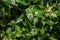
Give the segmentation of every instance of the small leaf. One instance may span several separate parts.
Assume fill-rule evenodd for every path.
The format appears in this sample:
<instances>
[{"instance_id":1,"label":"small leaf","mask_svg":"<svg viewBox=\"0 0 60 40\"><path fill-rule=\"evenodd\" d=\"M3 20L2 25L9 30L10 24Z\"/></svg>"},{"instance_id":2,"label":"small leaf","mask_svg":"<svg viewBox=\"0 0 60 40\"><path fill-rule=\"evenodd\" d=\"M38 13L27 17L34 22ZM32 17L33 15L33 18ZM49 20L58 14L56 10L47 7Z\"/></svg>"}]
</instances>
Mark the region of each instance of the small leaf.
<instances>
[{"instance_id":1,"label":"small leaf","mask_svg":"<svg viewBox=\"0 0 60 40\"><path fill-rule=\"evenodd\" d=\"M47 20L47 24L51 26L54 25L54 22L49 20Z\"/></svg>"},{"instance_id":2,"label":"small leaf","mask_svg":"<svg viewBox=\"0 0 60 40\"><path fill-rule=\"evenodd\" d=\"M16 2L21 3L23 5L29 5L29 3L25 0L16 0Z\"/></svg>"},{"instance_id":3,"label":"small leaf","mask_svg":"<svg viewBox=\"0 0 60 40\"><path fill-rule=\"evenodd\" d=\"M16 37L22 36L21 35L20 33L23 31L21 31L19 26L17 25L15 25L15 29L13 33Z\"/></svg>"},{"instance_id":4,"label":"small leaf","mask_svg":"<svg viewBox=\"0 0 60 40\"><path fill-rule=\"evenodd\" d=\"M52 36L51 35L50 40L58 40Z\"/></svg>"},{"instance_id":5,"label":"small leaf","mask_svg":"<svg viewBox=\"0 0 60 40\"><path fill-rule=\"evenodd\" d=\"M43 26L40 30L41 35L44 35L45 31L44 27Z\"/></svg>"},{"instance_id":6,"label":"small leaf","mask_svg":"<svg viewBox=\"0 0 60 40\"><path fill-rule=\"evenodd\" d=\"M51 17L53 18L57 18L57 15L54 13L50 13Z\"/></svg>"},{"instance_id":7,"label":"small leaf","mask_svg":"<svg viewBox=\"0 0 60 40\"><path fill-rule=\"evenodd\" d=\"M12 32L11 28L8 28L6 31L7 34L10 39L12 36Z\"/></svg>"},{"instance_id":8,"label":"small leaf","mask_svg":"<svg viewBox=\"0 0 60 40\"><path fill-rule=\"evenodd\" d=\"M35 26L38 21L38 18L34 18L34 24Z\"/></svg>"},{"instance_id":9,"label":"small leaf","mask_svg":"<svg viewBox=\"0 0 60 40\"><path fill-rule=\"evenodd\" d=\"M35 16L41 18L45 17L44 16L44 14L43 10L36 10L34 17Z\"/></svg>"}]
</instances>

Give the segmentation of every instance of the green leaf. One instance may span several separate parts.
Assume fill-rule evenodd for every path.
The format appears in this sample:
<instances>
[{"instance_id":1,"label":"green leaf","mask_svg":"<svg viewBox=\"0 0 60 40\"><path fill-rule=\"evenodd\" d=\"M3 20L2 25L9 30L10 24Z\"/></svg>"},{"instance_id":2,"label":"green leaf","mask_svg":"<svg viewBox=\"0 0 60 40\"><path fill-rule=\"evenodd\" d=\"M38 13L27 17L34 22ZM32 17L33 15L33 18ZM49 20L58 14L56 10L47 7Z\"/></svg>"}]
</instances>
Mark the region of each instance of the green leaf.
<instances>
[{"instance_id":1,"label":"green leaf","mask_svg":"<svg viewBox=\"0 0 60 40\"><path fill-rule=\"evenodd\" d=\"M34 18L34 24L35 26L38 21L38 18Z\"/></svg>"},{"instance_id":2,"label":"green leaf","mask_svg":"<svg viewBox=\"0 0 60 40\"><path fill-rule=\"evenodd\" d=\"M51 17L53 18L57 18L57 15L54 13L50 13Z\"/></svg>"},{"instance_id":3,"label":"green leaf","mask_svg":"<svg viewBox=\"0 0 60 40\"><path fill-rule=\"evenodd\" d=\"M50 40L57 40L56 37L55 39L53 35L52 37L51 35Z\"/></svg>"},{"instance_id":4,"label":"green leaf","mask_svg":"<svg viewBox=\"0 0 60 40\"><path fill-rule=\"evenodd\" d=\"M35 13L34 17L35 16L41 18L45 17L44 16L44 11L42 10L36 10Z\"/></svg>"},{"instance_id":5,"label":"green leaf","mask_svg":"<svg viewBox=\"0 0 60 40\"><path fill-rule=\"evenodd\" d=\"M41 35L44 35L45 33L45 28L43 26L40 30Z\"/></svg>"},{"instance_id":6,"label":"green leaf","mask_svg":"<svg viewBox=\"0 0 60 40\"><path fill-rule=\"evenodd\" d=\"M10 5L8 4L11 3L11 0L3 0L3 1L6 5Z\"/></svg>"},{"instance_id":7,"label":"green leaf","mask_svg":"<svg viewBox=\"0 0 60 40\"><path fill-rule=\"evenodd\" d=\"M31 36L34 36L38 33L37 29L35 30L36 29L32 29L30 32Z\"/></svg>"},{"instance_id":8,"label":"green leaf","mask_svg":"<svg viewBox=\"0 0 60 40\"><path fill-rule=\"evenodd\" d=\"M23 5L29 5L28 0L27 1L25 0L16 0L16 2L21 3Z\"/></svg>"},{"instance_id":9,"label":"green leaf","mask_svg":"<svg viewBox=\"0 0 60 40\"><path fill-rule=\"evenodd\" d=\"M23 21L23 19L24 15L21 15L17 18L16 23L18 23Z\"/></svg>"},{"instance_id":10,"label":"green leaf","mask_svg":"<svg viewBox=\"0 0 60 40\"><path fill-rule=\"evenodd\" d=\"M44 5L39 5L40 10L41 9L44 9Z\"/></svg>"},{"instance_id":11,"label":"green leaf","mask_svg":"<svg viewBox=\"0 0 60 40\"><path fill-rule=\"evenodd\" d=\"M4 2L7 6L11 4L17 6L16 2L15 4L16 1L14 0L3 0Z\"/></svg>"},{"instance_id":12,"label":"green leaf","mask_svg":"<svg viewBox=\"0 0 60 40\"><path fill-rule=\"evenodd\" d=\"M17 25L15 25L15 29L13 33L15 33L13 34L17 36L15 37L18 37L22 35L19 33L23 32L21 31L19 26Z\"/></svg>"},{"instance_id":13,"label":"green leaf","mask_svg":"<svg viewBox=\"0 0 60 40\"><path fill-rule=\"evenodd\" d=\"M32 14L38 9L34 6L36 5L31 5L25 10L27 14L29 13L33 13Z\"/></svg>"},{"instance_id":14,"label":"green leaf","mask_svg":"<svg viewBox=\"0 0 60 40\"><path fill-rule=\"evenodd\" d=\"M11 28L8 28L6 31L7 34L10 39L12 36L12 32Z\"/></svg>"},{"instance_id":15,"label":"green leaf","mask_svg":"<svg viewBox=\"0 0 60 40\"><path fill-rule=\"evenodd\" d=\"M49 20L48 19L47 24L51 26L54 25L54 22Z\"/></svg>"}]
</instances>

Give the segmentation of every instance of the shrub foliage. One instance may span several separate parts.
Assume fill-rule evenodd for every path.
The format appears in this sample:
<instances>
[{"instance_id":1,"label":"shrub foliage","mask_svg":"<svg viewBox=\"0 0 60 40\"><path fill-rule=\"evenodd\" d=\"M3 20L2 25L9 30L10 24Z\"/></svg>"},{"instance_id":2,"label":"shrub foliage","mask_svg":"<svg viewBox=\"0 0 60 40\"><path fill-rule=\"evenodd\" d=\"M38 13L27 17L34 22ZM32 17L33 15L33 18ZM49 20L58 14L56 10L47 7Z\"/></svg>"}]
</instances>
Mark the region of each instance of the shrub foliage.
<instances>
[{"instance_id":1,"label":"shrub foliage","mask_svg":"<svg viewBox=\"0 0 60 40\"><path fill-rule=\"evenodd\" d=\"M60 38L60 0L0 0L0 39L3 40L59 40Z\"/></svg>"}]
</instances>

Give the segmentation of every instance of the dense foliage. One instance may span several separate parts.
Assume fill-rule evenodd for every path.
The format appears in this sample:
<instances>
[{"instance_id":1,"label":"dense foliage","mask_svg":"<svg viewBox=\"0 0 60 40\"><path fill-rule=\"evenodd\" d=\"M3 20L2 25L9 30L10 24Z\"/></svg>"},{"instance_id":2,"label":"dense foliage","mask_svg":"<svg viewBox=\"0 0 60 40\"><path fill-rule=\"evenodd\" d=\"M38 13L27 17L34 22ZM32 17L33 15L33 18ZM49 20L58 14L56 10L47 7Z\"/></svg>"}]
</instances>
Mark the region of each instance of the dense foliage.
<instances>
[{"instance_id":1,"label":"dense foliage","mask_svg":"<svg viewBox=\"0 0 60 40\"><path fill-rule=\"evenodd\" d=\"M60 38L60 0L0 0L0 39L3 40L59 40Z\"/></svg>"}]
</instances>

